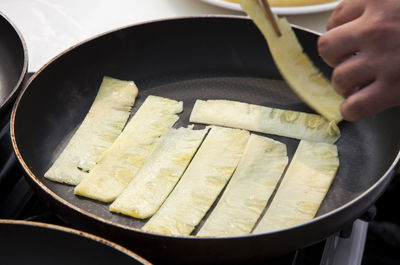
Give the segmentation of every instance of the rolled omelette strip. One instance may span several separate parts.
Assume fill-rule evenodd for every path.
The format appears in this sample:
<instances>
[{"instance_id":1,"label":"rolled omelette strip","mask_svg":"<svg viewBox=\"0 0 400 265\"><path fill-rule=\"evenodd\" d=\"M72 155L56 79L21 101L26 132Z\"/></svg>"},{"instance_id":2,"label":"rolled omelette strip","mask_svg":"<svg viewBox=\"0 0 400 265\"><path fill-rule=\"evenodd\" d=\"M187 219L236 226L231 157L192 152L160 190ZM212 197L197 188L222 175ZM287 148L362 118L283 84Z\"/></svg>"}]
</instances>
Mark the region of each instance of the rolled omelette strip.
<instances>
[{"instance_id":1,"label":"rolled omelette strip","mask_svg":"<svg viewBox=\"0 0 400 265\"><path fill-rule=\"evenodd\" d=\"M129 122L126 127L110 148L96 165L74 190L76 195L78 195L105 202L110 202L116 199L132 180L154 150L161 136L171 128L179 118L177 114L183 110L183 103L170 99L149 95Z\"/></svg>"},{"instance_id":2,"label":"rolled omelette strip","mask_svg":"<svg viewBox=\"0 0 400 265\"><path fill-rule=\"evenodd\" d=\"M110 205L110 211L142 219L150 217L155 213L178 182L184 172L208 131L208 128L200 130L193 130L191 127L187 128L182 127L178 129L172 129L165 134L152 154L145 163L134 179L116 200Z\"/></svg>"},{"instance_id":3,"label":"rolled omelette strip","mask_svg":"<svg viewBox=\"0 0 400 265\"><path fill-rule=\"evenodd\" d=\"M96 97L83 121L62 152L44 175L47 178L53 181L74 185L79 184L83 178L87 176L87 172L91 170L101 158L104 153L112 144L122 131L129 117L131 109L138 94L138 89L133 81L124 81L105 76L103 79Z\"/></svg>"},{"instance_id":4,"label":"rolled omelette strip","mask_svg":"<svg viewBox=\"0 0 400 265\"><path fill-rule=\"evenodd\" d=\"M340 136L340 131L336 124L327 120L323 117L319 115L302 112L272 108L235 101L223 100L197 100L190 116L190 122L217 125L248 130L257 132L313 141L319 142L334 143Z\"/></svg>"},{"instance_id":5,"label":"rolled omelette strip","mask_svg":"<svg viewBox=\"0 0 400 265\"><path fill-rule=\"evenodd\" d=\"M252 134L237 168L218 203L209 216L197 234L199 236L233 236L249 234L258 220L284 171L288 163L288 159L286 145L282 143L269 138Z\"/></svg>"},{"instance_id":6,"label":"rolled omelette strip","mask_svg":"<svg viewBox=\"0 0 400 265\"><path fill-rule=\"evenodd\" d=\"M301 45L286 18L279 18L274 15L282 35L278 36L266 14L264 6L257 0L242 0L241 5L244 10L251 18L264 36L268 44L271 54L278 69L283 77L295 93L308 105L327 119L336 123L340 122L343 118L340 111L340 105L345 99L336 92L329 81L313 64L309 57L304 53Z\"/></svg>"},{"instance_id":7,"label":"rolled omelette strip","mask_svg":"<svg viewBox=\"0 0 400 265\"><path fill-rule=\"evenodd\" d=\"M156 213L142 228L144 231L163 234L184 236L182 235L189 235L200 222L214 202L234 172L244 151L249 138L249 133L243 130L218 127L212 127L210 131L179 182L164 203Z\"/></svg>"},{"instance_id":8,"label":"rolled omelette strip","mask_svg":"<svg viewBox=\"0 0 400 265\"><path fill-rule=\"evenodd\" d=\"M252 233L262 233L285 228L303 223L313 219L326 195L335 176L339 166L337 146L331 144L310 142L302 140L299 144L294 156L271 203L260 221Z\"/></svg>"}]
</instances>

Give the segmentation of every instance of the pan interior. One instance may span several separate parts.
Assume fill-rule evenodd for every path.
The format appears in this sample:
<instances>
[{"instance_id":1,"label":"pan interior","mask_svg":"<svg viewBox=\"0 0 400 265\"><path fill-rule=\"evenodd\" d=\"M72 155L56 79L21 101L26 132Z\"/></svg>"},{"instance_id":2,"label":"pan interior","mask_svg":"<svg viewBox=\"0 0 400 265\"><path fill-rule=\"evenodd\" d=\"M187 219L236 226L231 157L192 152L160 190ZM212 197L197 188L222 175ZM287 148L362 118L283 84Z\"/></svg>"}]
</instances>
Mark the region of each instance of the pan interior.
<instances>
[{"instance_id":1,"label":"pan interior","mask_svg":"<svg viewBox=\"0 0 400 265\"><path fill-rule=\"evenodd\" d=\"M94 239L82 233L65 231L57 228L39 224L0 223L0 235L3 240L0 240L0 252L3 264L12 265L28 264L33 265L48 265L53 264L66 265L70 264L103 265L110 264L110 260L115 264L123 264L127 265L140 264L145 264L138 259L123 251L98 239Z\"/></svg>"},{"instance_id":2,"label":"pan interior","mask_svg":"<svg viewBox=\"0 0 400 265\"><path fill-rule=\"evenodd\" d=\"M264 39L249 19L208 17L179 19L140 25L120 30L100 37L74 48L51 63L29 85L21 98L16 111L14 129L16 143L22 158L39 181L63 199L80 208L99 217L124 225L140 228L146 221L131 218L108 212L109 205L78 197L73 194L73 187L48 181L43 176L83 118L89 108L104 75L135 81L139 88L139 96L133 110L134 113L148 95L156 95L184 101L184 111L175 127L187 126L190 113L196 99L229 99L267 106L308 112L312 112L290 89L282 79L272 60ZM337 142L341 164L336 178L318 214L323 214L342 206L364 192L380 178L391 164L399 149L399 127L394 125L399 113L397 108L356 123L341 122L340 126L342 137ZM305 50L316 64L329 76L330 71L318 56L316 48L317 36L306 31L295 30ZM287 145L289 157L293 156L299 140L269 135L272 138L283 142Z\"/></svg>"}]
</instances>

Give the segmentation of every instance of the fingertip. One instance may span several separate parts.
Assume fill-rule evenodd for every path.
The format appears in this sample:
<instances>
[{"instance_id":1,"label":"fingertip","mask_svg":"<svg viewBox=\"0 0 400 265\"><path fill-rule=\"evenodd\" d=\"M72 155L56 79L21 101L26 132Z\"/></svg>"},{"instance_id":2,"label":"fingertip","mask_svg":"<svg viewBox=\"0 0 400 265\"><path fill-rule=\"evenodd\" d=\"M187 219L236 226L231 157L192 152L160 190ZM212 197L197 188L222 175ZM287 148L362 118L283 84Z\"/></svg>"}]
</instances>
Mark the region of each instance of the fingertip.
<instances>
[{"instance_id":1,"label":"fingertip","mask_svg":"<svg viewBox=\"0 0 400 265\"><path fill-rule=\"evenodd\" d=\"M326 47L328 44L326 34L325 32L324 34L320 35L317 40L317 48L320 55L324 55L325 51L326 51Z\"/></svg>"},{"instance_id":2,"label":"fingertip","mask_svg":"<svg viewBox=\"0 0 400 265\"><path fill-rule=\"evenodd\" d=\"M340 110L344 120L350 121L352 122L360 120L364 118L370 117L375 114L384 110L394 105L391 101L392 97L387 95L384 93L380 93L382 90L379 83L375 82L360 90L351 95L343 101L340 107Z\"/></svg>"},{"instance_id":3,"label":"fingertip","mask_svg":"<svg viewBox=\"0 0 400 265\"><path fill-rule=\"evenodd\" d=\"M329 59L329 54L330 54L329 50L332 45L329 43L329 39L325 33L318 38L317 43L317 47L319 55L323 60L326 64L333 68L335 65L332 60Z\"/></svg>"},{"instance_id":4,"label":"fingertip","mask_svg":"<svg viewBox=\"0 0 400 265\"><path fill-rule=\"evenodd\" d=\"M360 87L364 87L372 83L375 78L375 69L367 59L365 56L359 55L349 55L333 69L331 77L331 83L336 92L337 92L345 97L348 97L353 94L359 91Z\"/></svg>"},{"instance_id":5,"label":"fingertip","mask_svg":"<svg viewBox=\"0 0 400 265\"><path fill-rule=\"evenodd\" d=\"M351 108L348 107L348 104L346 104L346 100L341 104L340 109L340 111L344 120L351 122L354 122L360 119L357 114L352 111Z\"/></svg>"},{"instance_id":6,"label":"fingertip","mask_svg":"<svg viewBox=\"0 0 400 265\"><path fill-rule=\"evenodd\" d=\"M317 40L317 46L318 54L323 58L325 51L326 42L325 38L325 34L323 34L319 36Z\"/></svg>"},{"instance_id":7,"label":"fingertip","mask_svg":"<svg viewBox=\"0 0 400 265\"><path fill-rule=\"evenodd\" d=\"M328 31L334 28L349 22L356 19L362 15L364 11L364 5L360 5L357 1L349 0L342 0L337 6L330 17L327 22L326 29Z\"/></svg>"},{"instance_id":8,"label":"fingertip","mask_svg":"<svg viewBox=\"0 0 400 265\"><path fill-rule=\"evenodd\" d=\"M344 1L341 1L336 7L329 18L326 25L326 30L328 31L335 27L336 27L341 24L340 19L338 19L342 17L341 15L343 12L344 5Z\"/></svg>"},{"instance_id":9,"label":"fingertip","mask_svg":"<svg viewBox=\"0 0 400 265\"><path fill-rule=\"evenodd\" d=\"M353 122L357 121L370 116L374 114L377 110L376 111L377 106L374 104L373 100L374 96L371 94L371 90L374 90L374 87L367 86L363 89L358 91L351 95L343 101L340 107L343 118L348 121Z\"/></svg>"}]
</instances>

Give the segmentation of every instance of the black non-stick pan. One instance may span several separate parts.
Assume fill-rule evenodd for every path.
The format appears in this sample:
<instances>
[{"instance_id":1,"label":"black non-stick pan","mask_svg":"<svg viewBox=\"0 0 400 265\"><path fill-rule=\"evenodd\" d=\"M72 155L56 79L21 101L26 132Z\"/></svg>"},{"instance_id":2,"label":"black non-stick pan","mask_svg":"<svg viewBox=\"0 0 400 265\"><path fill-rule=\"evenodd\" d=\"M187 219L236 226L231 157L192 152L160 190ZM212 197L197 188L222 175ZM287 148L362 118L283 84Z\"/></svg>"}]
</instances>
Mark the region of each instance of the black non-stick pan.
<instances>
[{"instance_id":1,"label":"black non-stick pan","mask_svg":"<svg viewBox=\"0 0 400 265\"><path fill-rule=\"evenodd\" d=\"M107 240L81 231L54 225L42 223L26 221L6 220L0 220L0 256L2 265L20 265L24 264L35 265L76 265L80 264L91 265L108 265L112 264L127 265L149 265L152 264L131 251Z\"/></svg>"},{"instance_id":2,"label":"black non-stick pan","mask_svg":"<svg viewBox=\"0 0 400 265\"><path fill-rule=\"evenodd\" d=\"M0 115L15 98L20 87L27 70L28 61L25 43L21 35L12 22L0 12Z\"/></svg>"},{"instance_id":3,"label":"black non-stick pan","mask_svg":"<svg viewBox=\"0 0 400 265\"><path fill-rule=\"evenodd\" d=\"M16 168L11 166L17 164L15 157L12 152L11 142L9 132L9 122L13 103L22 86L23 81L27 71L28 61L27 50L23 39L20 33L12 22L0 12L0 155L0 183L0 198L2 198L4 193L4 189L8 184L16 182L16 180L12 178L12 174L7 173L6 169Z\"/></svg>"},{"instance_id":4,"label":"black non-stick pan","mask_svg":"<svg viewBox=\"0 0 400 265\"><path fill-rule=\"evenodd\" d=\"M74 196L73 187L52 182L43 177L44 173L55 159L62 145L82 120L92 102L104 75L136 82L140 91L133 113L148 95L156 95L184 101L184 111L175 127L186 126L195 99L227 99L287 109L313 112L291 90L282 79L270 55L265 41L251 20L243 17L199 17L157 21L124 28L99 36L70 49L49 63L36 74L19 98L13 112L11 125L13 144L18 158L27 173L27 179L35 191L54 208L59 215L71 224L114 240L136 251L152 261L158 258L176 263L238 262L264 258L285 253L320 241L355 220L378 198L390 181L395 164L399 158L399 109L392 109L356 123L343 122L339 125L343 135L337 143L341 162L338 174L316 218L307 223L273 232L248 236L213 238L183 237L167 236L142 232L139 228L146 222L108 212L108 205ZM325 74L330 75L330 69L322 62L317 53L316 44L318 36L311 32L297 28L296 33L306 52ZM299 140L275 136L270 136L287 144L289 156L292 157Z\"/></svg>"}]
</instances>

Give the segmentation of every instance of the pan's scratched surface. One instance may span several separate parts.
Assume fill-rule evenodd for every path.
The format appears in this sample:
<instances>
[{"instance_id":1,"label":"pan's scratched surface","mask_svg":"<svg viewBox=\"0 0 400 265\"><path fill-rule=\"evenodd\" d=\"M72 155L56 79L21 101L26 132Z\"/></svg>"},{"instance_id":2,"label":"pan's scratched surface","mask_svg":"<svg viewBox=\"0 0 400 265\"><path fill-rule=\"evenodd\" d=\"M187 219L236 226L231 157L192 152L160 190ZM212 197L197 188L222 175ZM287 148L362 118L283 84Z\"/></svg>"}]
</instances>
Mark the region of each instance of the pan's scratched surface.
<instances>
[{"instance_id":1,"label":"pan's scratched surface","mask_svg":"<svg viewBox=\"0 0 400 265\"><path fill-rule=\"evenodd\" d=\"M133 113L148 95L157 95L184 101L184 111L175 127L188 126L188 117L196 99L228 99L279 108L312 112L290 89L282 79L269 54L265 41L251 21L243 18L190 18L151 23L123 29L100 37L75 48L51 63L32 81L20 99L15 115L14 131L16 144L21 157L40 183L71 204L98 217L119 224L139 228L143 225L143 221L108 212L109 205L74 196L72 187L48 181L43 176L67 139L82 120L92 102L104 75L127 80L134 80L139 88L139 95ZM318 214L323 215L348 204L359 195L364 193L383 176L393 162L399 149L399 127L396 122L400 109L394 109L368 119L352 124L345 122L340 123L342 138L337 142L341 164L336 178ZM317 36L306 31L296 30L297 34L306 51L317 65L329 76L329 69L323 64L316 51ZM287 144L290 158L298 145L298 140L275 136L270 136ZM337 229L346 222L357 217L360 212L356 212L341 223L331 223L331 229ZM308 235L297 244L309 244L307 237L317 238L315 235ZM249 250L244 248L235 255L242 255L243 251L256 252L256 248Z\"/></svg>"}]
</instances>

